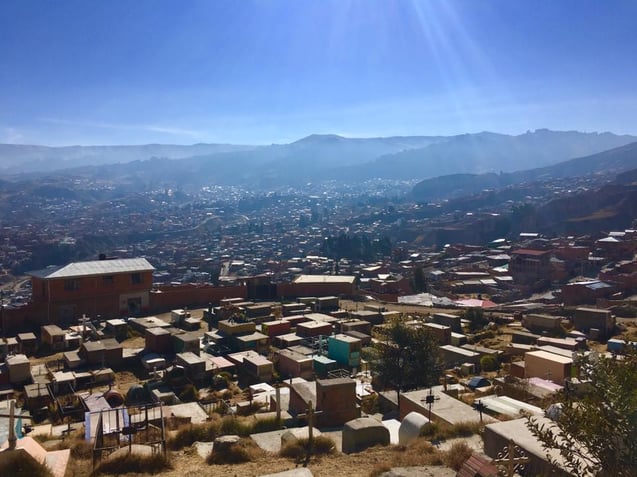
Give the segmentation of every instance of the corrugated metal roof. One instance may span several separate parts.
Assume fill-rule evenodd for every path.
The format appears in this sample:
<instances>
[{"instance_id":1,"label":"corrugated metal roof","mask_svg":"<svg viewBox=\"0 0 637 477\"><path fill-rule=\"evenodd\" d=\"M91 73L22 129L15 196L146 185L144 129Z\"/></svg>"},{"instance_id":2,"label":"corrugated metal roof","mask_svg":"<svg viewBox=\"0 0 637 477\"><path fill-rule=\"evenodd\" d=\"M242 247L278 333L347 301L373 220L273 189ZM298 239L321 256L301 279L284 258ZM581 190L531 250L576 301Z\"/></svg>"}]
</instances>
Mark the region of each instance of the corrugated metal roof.
<instances>
[{"instance_id":1,"label":"corrugated metal roof","mask_svg":"<svg viewBox=\"0 0 637 477\"><path fill-rule=\"evenodd\" d=\"M80 262L74 262L63 266L51 267L41 270L30 272L28 274L35 277L47 279L64 278L72 278L76 277L140 272L151 271L156 270L145 258L133 258L129 259L103 260Z\"/></svg>"}]
</instances>

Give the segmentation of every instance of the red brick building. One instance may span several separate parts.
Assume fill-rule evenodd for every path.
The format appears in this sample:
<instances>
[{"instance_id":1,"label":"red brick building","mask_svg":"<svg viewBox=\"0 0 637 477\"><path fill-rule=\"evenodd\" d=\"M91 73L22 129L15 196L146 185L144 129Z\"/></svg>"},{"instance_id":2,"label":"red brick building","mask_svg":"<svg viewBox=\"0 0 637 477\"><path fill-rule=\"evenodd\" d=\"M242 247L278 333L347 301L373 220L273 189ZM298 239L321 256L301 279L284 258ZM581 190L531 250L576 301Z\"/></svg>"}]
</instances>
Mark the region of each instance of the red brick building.
<instances>
[{"instance_id":1,"label":"red brick building","mask_svg":"<svg viewBox=\"0 0 637 477\"><path fill-rule=\"evenodd\" d=\"M72 263L62 266L51 267L38 271L30 272L32 288L32 303L45 311L47 323L75 323L84 314L91 317L99 315L103 318L138 315L149 310L149 294L152 287L152 274L154 267L145 259L141 258L102 260Z\"/></svg>"},{"instance_id":2,"label":"red brick building","mask_svg":"<svg viewBox=\"0 0 637 477\"><path fill-rule=\"evenodd\" d=\"M519 284L532 284L538 281L551 278L551 265L550 261L551 255L551 251L528 249L516 249L511 254L511 259L509 265L509 272L512 276L515 282Z\"/></svg>"}]
</instances>

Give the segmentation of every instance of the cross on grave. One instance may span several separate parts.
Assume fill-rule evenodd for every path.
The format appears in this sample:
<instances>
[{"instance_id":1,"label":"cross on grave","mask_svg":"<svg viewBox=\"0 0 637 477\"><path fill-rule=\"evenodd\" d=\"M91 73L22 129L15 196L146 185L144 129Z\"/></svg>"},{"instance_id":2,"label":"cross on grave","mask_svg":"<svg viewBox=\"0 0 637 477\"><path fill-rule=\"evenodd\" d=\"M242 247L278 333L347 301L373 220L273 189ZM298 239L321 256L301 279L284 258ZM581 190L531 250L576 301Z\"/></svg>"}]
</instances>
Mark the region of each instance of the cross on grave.
<instances>
[{"instance_id":1,"label":"cross on grave","mask_svg":"<svg viewBox=\"0 0 637 477\"><path fill-rule=\"evenodd\" d=\"M440 400L440 397L436 396L434 396L432 388L429 389L429 394L426 395L424 399L421 399L421 402L425 402L428 407L428 418L431 423L432 417L431 418L432 407L435 401Z\"/></svg>"},{"instance_id":2,"label":"cross on grave","mask_svg":"<svg viewBox=\"0 0 637 477\"><path fill-rule=\"evenodd\" d=\"M316 414L322 414L323 411L316 411L314 410L312 401L310 400L308 403L308 409L306 413L300 414L297 415L297 418L306 418L308 426L308 444L306 464L308 462L312 452L313 440L313 434L314 418Z\"/></svg>"},{"instance_id":3,"label":"cross on grave","mask_svg":"<svg viewBox=\"0 0 637 477\"><path fill-rule=\"evenodd\" d=\"M516 472L521 472L524 468L525 464L529 463L530 459L519 446L516 445L514 441L510 439L508 444L496 457L492 462L497 467L499 476L509 477L513 477Z\"/></svg>"},{"instance_id":4,"label":"cross on grave","mask_svg":"<svg viewBox=\"0 0 637 477\"><path fill-rule=\"evenodd\" d=\"M482 403L480 399L473 404L474 409L478 412L479 412L480 418L480 424L484 423L483 422L483 414L487 409L487 408L486 404Z\"/></svg>"},{"instance_id":5,"label":"cross on grave","mask_svg":"<svg viewBox=\"0 0 637 477\"><path fill-rule=\"evenodd\" d=\"M9 429L8 442L8 448L11 450L15 449L17 440L16 432L15 417L15 402L13 399L10 403L10 412L8 415L4 414L0 414L0 418L9 418L9 424L8 431ZM32 420L32 417L27 415L21 415L17 418ZM25 430L32 428L28 425L24 425Z\"/></svg>"}]
</instances>

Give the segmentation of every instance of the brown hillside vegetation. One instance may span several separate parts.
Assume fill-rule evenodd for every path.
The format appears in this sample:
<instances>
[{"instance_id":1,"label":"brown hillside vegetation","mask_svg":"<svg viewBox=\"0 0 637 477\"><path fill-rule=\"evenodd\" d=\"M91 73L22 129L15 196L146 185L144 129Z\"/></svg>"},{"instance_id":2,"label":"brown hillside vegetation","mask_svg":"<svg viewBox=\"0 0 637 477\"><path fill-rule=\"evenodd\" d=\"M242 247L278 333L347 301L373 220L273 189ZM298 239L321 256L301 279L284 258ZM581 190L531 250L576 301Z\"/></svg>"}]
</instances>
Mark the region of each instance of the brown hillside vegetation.
<instances>
[{"instance_id":1,"label":"brown hillside vegetation","mask_svg":"<svg viewBox=\"0 0 637 477\"><path fill-rule=\"evenodd\" d=\"M454 471L445 465L456 468L466 449L453 446L450 451L440 451L425 439L420 439L410 446L377 446L360 453L347 455L338 453L312 457L307 466L316 477L333 477L339 475L346 475L350 477L364 477L375 476L394 467L436 466L442 476L454 475ZM268 453L262 452L252 461L240 464L209 464L191 447L178 451L168 452L170 468L161 471L162 466L156 466L154 472L140 473L134 471L134 466L130 467L131 473L121 474L122 469L118 468L117 474L107 474L107 467L101 468L100 476L117 475L126 475L130 477L139 477L153 475L168 477L234 476L241 477L257 476L289 470L302 465L299 460L291 459ZM73 459L66 475L77 477L91 475L91 463L90 459Z\"/></svg>"}]
</instances>

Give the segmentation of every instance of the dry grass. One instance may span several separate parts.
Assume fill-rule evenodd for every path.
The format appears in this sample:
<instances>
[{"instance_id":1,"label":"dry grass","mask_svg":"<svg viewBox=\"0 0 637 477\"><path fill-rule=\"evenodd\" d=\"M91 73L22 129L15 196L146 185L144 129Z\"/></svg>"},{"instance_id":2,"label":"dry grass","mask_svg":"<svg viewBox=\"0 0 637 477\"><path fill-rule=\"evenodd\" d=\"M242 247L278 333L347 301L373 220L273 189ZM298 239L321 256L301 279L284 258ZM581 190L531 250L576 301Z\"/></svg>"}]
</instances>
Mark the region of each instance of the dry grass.
<instances>
[{"instance_id":1,"label":"dry grass","mask_svg":"<svg viewBox=\"0 0 637 477\"><path fill-rule=\"evenodd\" d=\"M297 460L308 457L309 445L309 438L301 438L284 446L279 453L280 456ZM318 456L332 454L335 452L336 448L334 441L329 437L325 436L318 436L313 439L313 443L311 451L311 455Z\"/></svg>"},{"instance_id":2,"label":"dry grass","mask_svg":"<svg viewBox=\"0 0 637 477\"><path fill-rule=\"evenodd\" d=\"M422 438L417 440L408 446L398 446L394 447L392 467L398 466L405 467L429 465L442 465L442 455L440 451L428 441Z\"/></svg>"},{"instance_id":3,"label":"dry grass","mask_svg":"<svg viewBox=\"0 0 637 477\"><path fill-rule=\"evenodd\" d=\"M150 455L142 455L133 453L129 454L128 453L120 456L103 461L94 472L95 475L102 474L111 474L118 475L130 473L143 473L158 474L165 470L172 468L169 458L162 453Z\"/></svg>"},{"instance_id":4,"label":"dry grass","mask_svg":"<svg viewBox=\"0 0 637 477\"><path fill-rule=\"evenodd\" d=\"M467 437L479 433L481 426L479 422L461 422L452 426L442 423L430 423L425 425L420 435L432 441L440 441L460 437Z\"/></svg>"},{"instance_id":5,"label":"dry grass","mask_svg":"<svg viewBox=\"0 0 637 477\"><path fill-rule=\"evenodd\" d=\"M213 450L206 459L206 462L210 465L240 464L257 460L265 455L264 451L259 448L255 442L250 439L241 439L238 443L232 446L226 451L217 453Z\"/></svg>"},{"instance_id":6,"label":"dry grass","mask_svg":"<svg viewBox=\"0 0 637 477\"><path fill-rule=\"evenodd\" d=\"M210 442L212 441L221 434L221 425L222 419L212 421L201 424L188 424L178 429L176 433L167 439L167 447L173 450L177 450L190 446L195 442L199 441L204 442Z\"/></svg>"},{"instance_id":7,"label":"dry grass","mask_svg":"<svg viewBox=\"0 0 637 477\"><path fill-rule=\"evenodd\" d=\"M462 465L472 456L473 450L463 441L454 443L448 451L443 452L442 460L445 465L457 471L459 471Z\"/></svg>"},{"instance_id":8,"label":"dry grass","mask_svg":"<svg viewBox=\"0 0 637 477\"><path fill-rule=\"evenodd\" d=\"M384 473L389 472L392 468L390 464L386 462L382 462L375 465L370 473L370 477L378 477Z\"/></svg>"},{"instance_id":9,"label":"dry grass","mask_svg":"<svg viewBox=\"0 0 637 477\"><path fill-rule=\"evenodd\" d=\"M191 446L195 441L210 442L217 437L224 435L238 435L242 437L247 437L253 434L281 429L281 422L275 418L277 417L260 419L225 416L226 417L218 417L208 422L201 424L188 424L181 427L168 439L168 449L177 450Z\"/></svg>"},{"instance_id":10,"label":"dry grass","mask_svg":"<svg viewBox=\"0 0 637 477\"><path fill-rule=\"evenodd\" d=\"M26 455L26 453L14 451L15 452L7 452L3 453L3 457L0 461L0 475L4 476L21 477L52 477L52 474L49 468Z\"/></svg>"}]
</instances>

